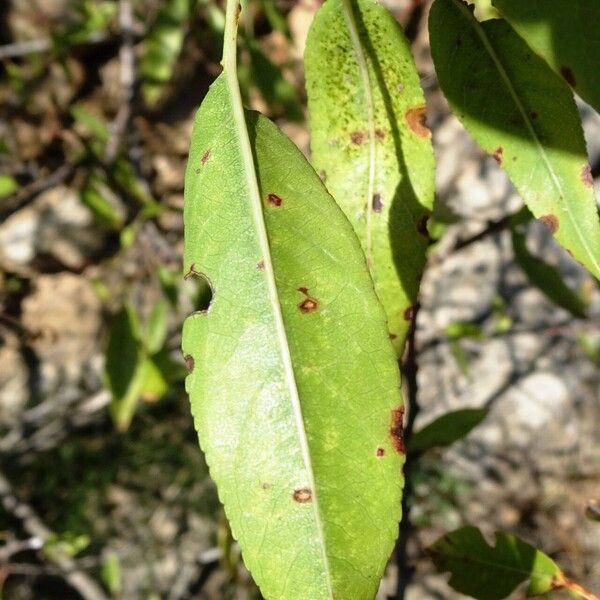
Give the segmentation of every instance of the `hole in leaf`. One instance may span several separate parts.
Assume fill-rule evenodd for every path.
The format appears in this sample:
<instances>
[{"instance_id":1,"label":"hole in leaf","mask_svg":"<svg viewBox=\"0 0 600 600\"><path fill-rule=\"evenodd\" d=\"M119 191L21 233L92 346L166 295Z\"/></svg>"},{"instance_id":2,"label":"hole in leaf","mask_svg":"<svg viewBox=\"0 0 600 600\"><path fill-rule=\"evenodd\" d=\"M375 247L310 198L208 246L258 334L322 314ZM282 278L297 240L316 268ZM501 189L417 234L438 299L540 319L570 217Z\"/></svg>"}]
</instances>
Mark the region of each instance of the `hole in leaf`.
<instances>
[{"instance_id":1,"label":"hole in leaf","mask_svg":"<svg viewBox=\"0 0 600 600\"><path fill-rule=\"evenodd\" d=\"M192 263L184 276L186 296L191 300L192 313L199 313L203 314L207 313L210 309L214 295L214 289L212 284L207 276L197 270L195 263Z\"/></svg>"}]
</instances>

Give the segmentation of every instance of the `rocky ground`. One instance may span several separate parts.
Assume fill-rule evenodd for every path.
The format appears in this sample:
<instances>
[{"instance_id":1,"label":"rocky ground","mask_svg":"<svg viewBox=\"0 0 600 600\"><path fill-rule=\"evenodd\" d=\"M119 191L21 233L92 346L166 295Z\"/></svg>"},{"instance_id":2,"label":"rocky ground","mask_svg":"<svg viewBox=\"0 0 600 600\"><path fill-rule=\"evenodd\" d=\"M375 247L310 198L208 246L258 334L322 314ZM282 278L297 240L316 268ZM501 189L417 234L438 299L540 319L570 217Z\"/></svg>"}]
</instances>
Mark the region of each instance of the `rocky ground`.
<instances>
[{"instance_id":1,"label":"rocky ground","mask_svg":"<svg viewBox=\"0 0 600 600\"><path fill-rule=\"evenodd\" d=\"M24 105L9 72L0 82L0 102L9 117L0 121L0 136L9 150L0 156L0 170L14 173L22 184L21 190L0 202L0 490L5 512L0 512L0 577L7 600L108 598L115 557L121 572L119 597L129 599L242 599L259 598L232 542L196 440L181 379L158 400L147 397L126 433L117 433L109 416L110 395L104 384L105 350L111 316L126 297L145 315L162 295L156 272L160 264L174 274L181 301L169 316L165 350L180 365L180 326L191 300L181 281L183 174L194 109L215 72L218 52L189 35L166 102L156 110L139 110L126 137L138 183L167 210L143 220L132 199L111 191L109 200L135 227L135 242L124 246L115 230L100 226L79 194L89 166L72 161L78 130L67 110L75 100L113 124L120 104L118 41L68 56L68 77L55 59L43 70L24 77L34 93ZM591 278L560 249L542 228L533 223L526 234L529 247L558 267L571 288L583 290L591 300L588 318L575 319L532 286L514 260L510 236L501 219L522 205L497 163L482 154L450 113L437 88L422 22L413 45L428 102L438 166L438 217L451 222L431 254L422 289L417 335L419 427L452 408L487 407L490 414L464 441L421 458L410 515L415 527L408 549L417 571L406 595L411 600L458 598L428 561L425 548L445 531L467 523L479 526L490 537L496 529L516 533L557 559L572 577L594 589L600 589L600 525L584 518L586 503L598 493L600 478L600 370L592 348L600 343L600 291ZM63 17L67 1L36 0L32 8L14 0L0 11L2 43L44 38ZM268 33L260 39L274 63L285 64L285 74L301 91L302 74L298 64L306 31L318 2L305 0L286 6L293 42ZM600 165L600 116L581 106L592 165ZM281 126L305 152L309 143L305 125L280 118ZM378 597L395 598L397 568L392 559ZM450 340L447 326L465 322L477 324L479 334ZM396 1L392 7L400 19L414 28L411 2ZM40 539L59 547L60 559L50 560L39 552ZM269 113L269 106L251 89L251 102ZM193 83L197 95L183 92Z\"/></svg>"}]
</instances>

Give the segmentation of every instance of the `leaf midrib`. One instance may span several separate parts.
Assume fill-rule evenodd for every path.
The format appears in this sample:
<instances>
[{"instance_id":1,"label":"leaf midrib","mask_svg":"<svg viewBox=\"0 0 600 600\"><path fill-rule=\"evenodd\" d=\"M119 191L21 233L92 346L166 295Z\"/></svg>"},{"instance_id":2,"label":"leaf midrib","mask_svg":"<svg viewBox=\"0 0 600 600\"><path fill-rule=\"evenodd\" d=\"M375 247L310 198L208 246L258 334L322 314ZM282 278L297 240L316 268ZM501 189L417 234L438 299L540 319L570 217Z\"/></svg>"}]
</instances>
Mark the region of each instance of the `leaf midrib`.
<instances>
[{"instance_id":1,"label":"leaf midrib","mask_svg":"<svg viewBox=\"0 0 600 600\"><path fill-rule=\"evenodd\" d=\"M256 229L259 247L264 266L263 272L266 278L268 299L276 329L277 341L283 366L285 382L289 393L302 457L312 493L312 505L327 588L328 598L333 599L332 577L326 550L324 530L319 509L316 486L297 384L295 378L291 354L286 332L277 288L260 193L249 135L237 77L237 28L239 0L227 0L226 23L224 38L223 66L232 107L249 195L251 212Z\"/></svg>"},{"instance_id":2,"label":"leaf midrib","mask_svg":"<svg viewBox=\"0 0 600 600\"><path fill-rule=\"evenodd\" d=\"M565 208L570 222L575 230L582 246L591 260L591 264L598 270L598 263L592 248L588 244L568 203L565 198L560 182L548 158L544 148L526 111L499 57L480 23L474 18L462 0L451 0L461 12L469 24L473 27L491 58L502 80L507 88L523 119L531 136L535 143L542 158L544 164L560 197Z\"/></svg>"}]
</instances>

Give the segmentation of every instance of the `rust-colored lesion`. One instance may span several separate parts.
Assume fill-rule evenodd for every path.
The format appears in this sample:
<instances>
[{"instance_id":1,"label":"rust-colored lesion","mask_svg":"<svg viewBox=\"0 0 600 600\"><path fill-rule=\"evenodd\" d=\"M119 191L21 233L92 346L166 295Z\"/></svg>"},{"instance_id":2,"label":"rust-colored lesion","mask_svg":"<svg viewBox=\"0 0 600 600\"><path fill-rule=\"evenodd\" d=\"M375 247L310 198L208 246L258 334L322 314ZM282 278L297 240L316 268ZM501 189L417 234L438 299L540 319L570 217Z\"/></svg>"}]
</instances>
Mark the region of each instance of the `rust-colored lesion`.
<instances>
[{"instance_id":1,"label":"rust-colored lesion","mask_svg":"<svg viewBox=\"0 0 600 600\"><path fill-rule=\"evenodd\" d=\"M373 195L372 202L372 208L375 213L381 213L383 209L383 204L382 200L381 195L380 193L376 193Z\"/></svg>"},{"instance_id":2,"label":"rust-colored lesion","mask_svg":"<svg viewBox=\"0 0 600 600\"><path fill-rule=\"evenodd\" d=\"M207 150L206 150L201 158L200 162L201 166L204 166L210 159L212 154L210 149L209 149Z\"/></svg>"},{"instance_id":3,"label":"rust-colored lesion","mask_svg":"<svg viewBox=\"0 0 600 600\"><path fill-rule=\"evenodd\" d=\"M583 184L587 187L593 187L594 180L593 179L592 169L590 164L585 164L581 170L580 177Z\"/></svg>"},{"instance_id":4,"label":"rust-colored lesion","mask_svg":"<svg viewBox=\"0 0 600 600\"><path fill-rule=\"evenodd\" d=\"M298 503L307 503L312 501L312 490L306 487L305 488L301 488L294 490L293 495L293 499Z\"/></svg>"},{"instance_id":5,"label":"rust-colored lesion","mask_svg":"<svg viewBox=\"0 0 600 600\"><path fill-rule=\"evenodd\" d=\"M496 161L497 164L501 166L503 162L503 154L504 150L503 147L499 146L500 147L496 148L492 154L492 158Z\"/></svg>"},{"instance_id":6,"label":"rust-colored lesion","mask_svg":"<svg viewBox=\"0 0 600 600\"><path fill-rule=\"evenodd\" d=\"M367 134L363 131L355 131L350 134L350 138L353 144L358 145L360 145L365 142L367 138Z\"/></svg>"},{"instance_id":7,"label":"rust-colored lesion","mask_svg":"<svg viewBox=\"0 0 600 600\"><path fill-rule=\"evenodd\" d=\"M560 223L558 217L552 214L547 214L539 217L538 221L548 228L553 235L557 231L558 231Z\"/></svg>"},{"instance_id":8,"label":"rust-colored lesion","mask_svg":"<svg viewBox=\"0 0 600 600\"><path fill-rule=\"evenodd\" d=\"M269 204L276 207L280 207L283 203L283 199L278 195L274 193L269 193L266 198L268 204Z\"/></svg>"},{"instance_id":9,"label":"rust-colored lesion","mask_svg":"<svg viewBox=\"0 0 600 600\"><path fill-rule=\"evenodd\" d=\"M298 308L304 313L309 313L315 311L319 305L318 300L310 295L307 287L301 287L296 290L306 296L304 300L298 304Z\"/></svg>"},{"instance_id":10,"label":"rust-colored lesion","mask_svg":"<svg viewBox=\"0 0 600 600\"><path fill-rule=\"evenodd\" d=\"M403 421L404 413L404 406L402 405L392 410L391 417L390 430L389 432L392 445L398 454L406 454L406 449L404 439Z\"/></svg>"},{"instance_id":11,"label":"rust-colored lesion","mask_svg":"<svg viewBox=\"0 0 600 600\"><path fill-rule=\"evenodd\" d=\"M184 360L187 372L190 374L193 372L195 364L194 358L190 355L184 355Z\"/></svg>"},{"instance_id":12,"label":"rust-colored lesion","mask_svg":"<svg viewBox=\"0 0 600 600\"><path fill-rule=\"evenodd\" d=\"M431 131L427 125L426 119L427 117L426 108L423 104L422 106L415 107L408 110L405 115L405 119L409 129L419 137L424 138L431 138Z\"/></svg>"}]
</instances>

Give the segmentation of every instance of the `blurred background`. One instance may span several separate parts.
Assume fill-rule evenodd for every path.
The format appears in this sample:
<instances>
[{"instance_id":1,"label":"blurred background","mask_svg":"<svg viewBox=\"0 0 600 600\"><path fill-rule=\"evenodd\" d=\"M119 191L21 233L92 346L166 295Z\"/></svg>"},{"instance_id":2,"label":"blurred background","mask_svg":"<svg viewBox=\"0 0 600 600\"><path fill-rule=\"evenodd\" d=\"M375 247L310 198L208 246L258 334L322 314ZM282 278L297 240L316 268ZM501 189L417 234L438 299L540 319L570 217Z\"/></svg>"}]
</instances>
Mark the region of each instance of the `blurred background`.
<instances>
[{"instance_id":1,"label":"blurred background","mask_svg":"<svg viewBox=\"0 0 600 600\"><path fill-rule=\"evenodd\" d=\"M182 279L183 178L194 113L219 70L224 9L218 0L3 0L0 4L0 587L5 600L198 599L260 599L240 559L197 444L183 383L185 368L179 347L183 317L202 303L207 292ZM411 396L415 431L451 409L483 407L485 418L462 441L413 456L403 541L388 567L377 598L442 599L459 597L433 569L425 548L441 534L469 522L489 534L500 529L516 533L555 558L570 576L591 587L600 586L600 524L587 518L600 494L600 293L596 282L556 245L543 227L533 222L512 230L508 216L520 210L522 202L497 164L478 149L450 112L436 84L426 33L427 0L391 0L386 3L409 36L428 102L428 116L438 161L436 217L429 223L433 242L423 284L413 356L418 366L418 391ZM319 0L247 0L241 24L239 77L246 103L266 113L308 154L307 117L302 65L304 42ZM600 175L600 117L580 103L594 177ZM493 16L489 3L480 2L479 16Z\"/></svg>"}]
</instances>

